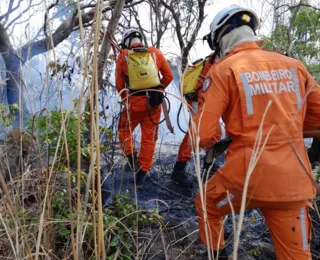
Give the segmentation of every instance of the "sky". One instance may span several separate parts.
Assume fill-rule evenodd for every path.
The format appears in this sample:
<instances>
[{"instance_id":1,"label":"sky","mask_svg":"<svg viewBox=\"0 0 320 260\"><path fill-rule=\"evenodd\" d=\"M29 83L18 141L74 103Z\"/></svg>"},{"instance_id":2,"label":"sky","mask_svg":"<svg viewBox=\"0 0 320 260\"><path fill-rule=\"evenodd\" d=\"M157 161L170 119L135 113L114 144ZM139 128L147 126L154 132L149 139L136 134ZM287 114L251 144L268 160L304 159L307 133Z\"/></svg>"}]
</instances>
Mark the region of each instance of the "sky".
<instances>
[{"instance_id":1,"label":"sky","mask_svg":"<svg viewBox=\"0 0 320 260\"><path fill-rule=\"evenodd\" d=\"M205 9L205 13L207 16L199 32L195 46L192 49L190 55L190 61L192 61L208 55L211 51L205 42L203 45L202 39L203 35L208 34L209 26L214 17L220 10L233 4L240 4L241 6L253 8L259 16L264 14L267 10L265 6L263 6L261 0L250 1L240 0L236 1L224 0L211 0L212 4ZM14 44L18 46L27 41L26 35L30 34L30 39L43 25L43 20L45 7L49 4L47 0L46 4L43 0L33 0L41 4L34 9L38 11L35 14L32 12L24 14L24 18L29 18L24 22L14 28L13 35L15 40ZM170 96L171 104L171 110L170 117L175 129L175 135L169 135L164 122L160 127L159 136L160 141L163 137L165 142L174 143L179 143L184 135L177 127L177 116L176 118L177 111L180 105L180 101ZM168 57L173 53L180 54L180 50L176 40L172 41L168 36L163 39L161 51ZM142 17L148 17L148 13L146 6L140 5L138 8L141 21L146 27L149 22L148 19L143 22ZM67 40L62 43L56 49L57 54L61 55L68 52L69 45L70 42ZM168 89L168 92L179 95L178 88L178 81L172 83ZM64 97L66 107L69 102L72 93L66 93ZM187 129L187 121L183 117L180 121L183 129ZM109 113L117 113L118 107L113 105ZM46 62L44 57L38 56L37 62L44 63ZM22 4L19 11L23 10L26 7ZM27 66L25 66L26 73L29 73ZM264 27L264 31L268 32L268 28ZM26 27L28 21L30 25ZM140 139L138 133L137 137ZM4 5L2 8L6 8Z\"/></svg>"},{"instance_id":2,"label":"sky","mask_svg":"<svg viewBox=\"0 0 320 260\"><path fill-rule=\"evenodd\" d=\"M266 1L258 0L232 0L213 0L211 5L205 8L205 14L207 15L200 30L198 34L197 40L195 44L192 49L189 57L191 62L200 58L208 55L211 51L206 42L203 44L202 37L207 34L208 34L210 25L213 19L218 12L227 7L233 4L237 4L241 6L249 8L255 11L260 18L262 19L261 28L258 32L260 34L267 35L270 33L272 24L272 16L269 15L271 10L271 6ZM176 40L173 42L171 40L169 45L164 43L161 51L165 54L176 53L180 52L178 44Z\"/></svg>"}]
</instances>

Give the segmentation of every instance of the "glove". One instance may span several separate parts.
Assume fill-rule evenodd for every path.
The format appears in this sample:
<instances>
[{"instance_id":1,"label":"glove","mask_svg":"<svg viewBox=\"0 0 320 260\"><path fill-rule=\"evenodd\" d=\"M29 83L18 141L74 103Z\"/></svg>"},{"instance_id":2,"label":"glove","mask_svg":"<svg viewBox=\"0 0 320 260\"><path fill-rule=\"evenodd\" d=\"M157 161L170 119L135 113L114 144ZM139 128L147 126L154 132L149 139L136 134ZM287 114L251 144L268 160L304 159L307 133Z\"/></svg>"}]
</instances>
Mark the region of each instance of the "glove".
<instances>
[{"instance_id":1,"label":"glove","mask_svg":"<svg viewBox=\"0 0 320 260\"><path fill-rule=\"evenodd\" d=\"M222 154L229 146L230 145L232 141L232 137L230 136L227 137L221 140L215 144L208 150L206 154L205 163L210 166L215 158Z\"/></svg>"},{"instance_id":2,"label":"glove","mask_svg":"<svg viewBox=\"0 0 320 260\"><path fill-rule=\"evenodd\" d=\"M161 104L162 104L162 103L164 96L163 92L157 91L150 91L149 96L150 96L149 100L149 104L155 109Z\"/></svg>"}]
</instances>

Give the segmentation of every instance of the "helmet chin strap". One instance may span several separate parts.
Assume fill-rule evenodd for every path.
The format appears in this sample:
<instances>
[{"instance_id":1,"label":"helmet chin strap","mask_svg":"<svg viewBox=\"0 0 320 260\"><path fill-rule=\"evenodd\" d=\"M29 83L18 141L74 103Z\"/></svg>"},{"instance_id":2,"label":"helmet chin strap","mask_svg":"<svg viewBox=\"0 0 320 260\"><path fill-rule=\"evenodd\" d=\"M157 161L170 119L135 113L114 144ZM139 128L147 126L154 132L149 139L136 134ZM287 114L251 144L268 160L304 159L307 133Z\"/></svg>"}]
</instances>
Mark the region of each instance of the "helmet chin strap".
<instances>
[{"instance_id":1,"label":"helmet chin strap","mask_svg":"<svg viewBox=\"0 0 320 260\"><path fill-rule=\"evenodd\" d=\"M128 38L125 42L125 46L128 48L130 48L132 44L137 43L141 43L141 41L138 37L134 37L132 38Z\"/></svg>"}]
</instances>

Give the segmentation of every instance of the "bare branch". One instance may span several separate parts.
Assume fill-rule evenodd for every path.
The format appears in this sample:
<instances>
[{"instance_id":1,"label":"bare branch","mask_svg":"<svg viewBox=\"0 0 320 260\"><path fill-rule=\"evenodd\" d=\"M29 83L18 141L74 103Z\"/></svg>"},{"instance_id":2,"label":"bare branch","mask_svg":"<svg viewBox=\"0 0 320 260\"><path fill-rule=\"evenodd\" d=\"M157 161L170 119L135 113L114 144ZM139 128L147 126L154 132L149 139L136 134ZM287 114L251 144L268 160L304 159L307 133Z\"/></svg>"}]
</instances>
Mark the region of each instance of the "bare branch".
<instances>
[{"instance_id":1,"label":"bare branch","mask_svg":"<svg viewBox=\"0 0 320 260\"><path fill-rule=\"evenodd\" d=\"M275 10L277 10L284 7L288 8L279 14L278 13L278 17L279 17L285 13L293 9L298 9L302 7L308 7L314 9L316 11L320 11L320 8L314 6L309 4L307 4L300 2L300 3L296 5L282 4L284 5L274 6Z\"/></svg>"},{"instance_id":2,"label":"bare branch","mask_svg":"<svg viewBox=\"0 0 320 260\"><path fill-rule=\"evenodd\" d=\"M102 78L104 69L106 65L107 58L109 54L114 38L113 38L116 31L117 26L121 17L122 11L124 7L125 1L126 0L118 0L115 7L113 14L112 12L112 17L108 25L107 31L106 34L106 38L103 43L99 54L98 63L98 80L99 88L103 88L102 83Z\"/></svg>"},{"instance_id":3,"label":"bare branch","mask_svg":"<svg viewBox=\"0 0 320 260\"><path fill-rule=\"evenodd\" d=\"M303 3L300 2L299 4L295 5L284 4L282 5L277 6L276 9L279 9L283 7L287 7L288 9L288 10L297 8L302 7L309 7L317 11L320 11L320 8L314 6L309 4Z\"/></svg>"},{"instance_id":4,"label":"bare branch","mask_svg":"<svg viewBox=\"0 0 320 260\"><path fill-rule=\"evenodd\" d=\"M72 17L62 22L52 35L53 41L53 47L50 43L51 41L49 37L44 37L46 38L36 41L37 42L30 41L23 46L18 50L18 53L21 53L22 60L25 62L35 56L48 51L55 47L60 43L69 37L69 36L79 25L79 17L76 11ZM95 13L96 8L93 8L87 12L83 12L81 15L83 24L89 24L93 20ZM140 0L136 2L126 6L123 8L128 8L143 2L145 0ZM102 12L104 13L113 9L109 6L105 6Z\"/></svg>"},{"instance_id":5,"label":"bare branch","mask_svg":"<svg viewBox=\"0 0 320 260\"><path fill-rule=\"evenodd\" d=\"M32 8L40 5L43 3L39 3L37 4L31 5L32 1L30 1L30 3L28 7L27 7L21 12L11 21L10 22L10 23L6 25L5 29L7 29L19 19L24 15L22 14L24 14L30 10L30 8Z\"/></svg>"},{"instance_id":6,"label":"bare branch","mask_svg":"<svg viewBox=\"0 0 320 260\"><path fill-rule=\"evenodd\" d=\"M144 30L141 25L137 11L133 8L135 7L133 7L129 9L133 14L133 18L134 17L137 24L142 35L143 35L144 43L147 47L148 44L147 42L147 38L144 32Z\"/></svg>"},{"instance_id":7,"label":"bare branch","mask_svg":"<svg viewBox=\"0 0 320 260\"><path fill-rule=\"evenodd\" d=\"M45 36L48 37L46 29L47 25L47 21L48 15L50 10L57 5L58 5L59 1L60 0L56 0L56 2L51 4L47 9L45 13L44 20L44 24L43 28Z\"/></svg>"},{"instance_id":8,"label":"bare branch","mask_svg":"<svg viewBox=\"0 0 320 260\"><path fill-rule=\"evenodd\" d=\"M182 2L171 1L170 4L164 0L160 0L162 5L170 12L174 21L175 25L175 32L177 36L182 57L182 61L181 66L183 71L186 66L188 61L188 56L191 49L195 41L201 26L203 22L205 17L204 12L204 8L206 4L207 0L189 0L189 2ZM181 16L179 4L187 4L187 10L185 16ZM183 32L183 27L185 29Z\"/></svg>"},{"instance_id":9,"label":"bare branch","mask_svg":"<svg viewBox=\"0 0 320 260\"><path fill-rule=\"evenodd\" d=\"M173 6L172 5L168 5L164 0L161 0L162 5L170 11L176 24L176 32L179 44L181 50L184 49L185 46L182 33L181 32L182 27L181 26L179 16L179 14L175 11Z\"/></svg>"},{"instance_id":10,"label":"bare branch","mask_svg":"<svg viewBox=\"0 0 320 260\"><path fill-rule=\"evenodd\" d=\"M20 4L25 0L19 0L19 1L16 7L13 8L13 5L15 0L10 0L8 9L6 13L4 15L0 16L0 22L3 18L4 19L6 20L2 23L4 24L6 23L11 13L18 9L20 6Z\"/></svg>"}]
</instances>

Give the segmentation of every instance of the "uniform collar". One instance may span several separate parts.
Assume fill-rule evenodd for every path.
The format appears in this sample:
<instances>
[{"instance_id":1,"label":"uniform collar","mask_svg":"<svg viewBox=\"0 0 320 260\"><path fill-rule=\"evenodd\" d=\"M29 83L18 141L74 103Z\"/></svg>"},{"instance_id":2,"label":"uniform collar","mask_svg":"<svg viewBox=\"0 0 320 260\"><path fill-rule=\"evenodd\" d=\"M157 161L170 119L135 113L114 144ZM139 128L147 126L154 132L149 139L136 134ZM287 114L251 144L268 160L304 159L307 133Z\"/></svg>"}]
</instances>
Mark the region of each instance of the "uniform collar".
<instances>
[{"instance_id":1,"label":"uniform collar","mask_svg":"<svg viewBox=\"0 0 320 260\"><path fill-rule=\"evenodd\" d=\"M259 49L261 48L263 44L263 40L260 40L256 42L245 42L238 45L233 48L229 54L230 55L234 54L240 51L250 49Z\"/></svg>"}]
</instances>

